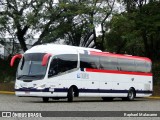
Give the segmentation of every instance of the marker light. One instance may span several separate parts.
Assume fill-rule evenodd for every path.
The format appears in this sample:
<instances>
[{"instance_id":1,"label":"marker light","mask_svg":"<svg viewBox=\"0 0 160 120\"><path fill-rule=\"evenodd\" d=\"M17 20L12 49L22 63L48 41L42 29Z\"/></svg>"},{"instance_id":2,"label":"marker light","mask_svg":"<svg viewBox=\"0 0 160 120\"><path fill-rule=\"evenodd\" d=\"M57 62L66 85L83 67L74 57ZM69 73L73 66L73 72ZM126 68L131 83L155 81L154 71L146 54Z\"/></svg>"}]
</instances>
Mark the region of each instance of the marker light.
<instances>
[{"instance_id":1,"label":"marker light","mask_svg":"<svg viewBox=\"0 0 160 120\"><path fill-rule=\"evenodd\" d=\"M45 89L46 85L47 84L45 84L35 87L37 89Z\"/></svg>"}]
</instances>

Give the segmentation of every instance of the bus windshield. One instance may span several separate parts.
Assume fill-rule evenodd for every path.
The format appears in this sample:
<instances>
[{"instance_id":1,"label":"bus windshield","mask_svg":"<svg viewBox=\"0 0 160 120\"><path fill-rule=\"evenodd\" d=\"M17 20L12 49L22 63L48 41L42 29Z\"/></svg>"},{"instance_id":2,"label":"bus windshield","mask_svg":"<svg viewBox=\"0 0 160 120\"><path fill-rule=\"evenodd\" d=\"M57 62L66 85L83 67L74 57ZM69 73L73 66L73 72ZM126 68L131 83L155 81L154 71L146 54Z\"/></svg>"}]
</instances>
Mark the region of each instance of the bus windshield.
<instances>
[{"instance_id":1,"label":"bus windshield","mask_svg":"<svg viewBox=\"0 0 160 120\"><path fill-rule=\"evenodd\" d=\"M44 53L28 53L30 54L25 54L23 58L21 60L18 67L17 75L17 79L24 80L24 79L26 80L30 79L28 80L34 80L43 79L45 75L47 66L42 66L42 62L43 56L46 54Z\"/></svg>"}]
</instances>

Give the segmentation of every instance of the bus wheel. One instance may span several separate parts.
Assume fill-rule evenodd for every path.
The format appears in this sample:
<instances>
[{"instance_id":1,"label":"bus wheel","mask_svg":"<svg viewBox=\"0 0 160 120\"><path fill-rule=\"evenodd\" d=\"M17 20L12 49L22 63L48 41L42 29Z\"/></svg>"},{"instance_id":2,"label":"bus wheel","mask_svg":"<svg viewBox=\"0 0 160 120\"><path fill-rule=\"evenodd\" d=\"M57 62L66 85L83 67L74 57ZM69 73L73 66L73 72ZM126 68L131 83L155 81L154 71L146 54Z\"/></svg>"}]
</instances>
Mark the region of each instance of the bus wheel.
<instances>
[{"instance_id":1,"label":"bus wheel","mask_svg":"<svg viewBox=\"0 0 160 120\"><path fill-rule=\"evenodd\" d=\"M69 87L67 98L68 98L68 102L72 102L74 97L74 93L73 88L72 86L70 89Z\"/></svg>"},{"instance_id":2,"label":"bus wheel","mask_svg":"<svg viewBox=\"0 0 160 120\"><path fill-rule=\"evenodd\" d=\"M44 97L42 98L43 102L48 102L49 100L49 98L48 97Z\"/></svg>"},{"instance_id":3,"label":"bus wheel","mask_svg":"<svg viewBox=\"0 0 160 120\"><path fill-rule=\"evenodd\" d=\"M113 99L113 97L102 97L103 101L112 101Z\"/></svg>"},{"instance_id":4,"label":"bus wheel","mask_svg":"<svg viewBox=\"0 0 160 120\"><path fill-rule=\"evenodd\" d=\"M135 90L132 88L130 88L128 92L128 94L126 98L122 98L122 100L125 100L130 101L134 100L134 99L136 95Z\"/></svg>"}]
</instances>

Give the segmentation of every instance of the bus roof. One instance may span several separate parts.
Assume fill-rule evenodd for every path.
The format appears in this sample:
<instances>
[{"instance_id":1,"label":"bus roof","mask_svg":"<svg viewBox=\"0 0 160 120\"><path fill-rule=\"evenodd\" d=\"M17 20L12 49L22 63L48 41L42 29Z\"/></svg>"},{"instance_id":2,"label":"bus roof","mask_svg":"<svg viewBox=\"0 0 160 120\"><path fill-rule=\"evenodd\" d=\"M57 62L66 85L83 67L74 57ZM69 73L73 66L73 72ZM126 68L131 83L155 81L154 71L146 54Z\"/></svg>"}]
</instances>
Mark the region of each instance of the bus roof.
<instances>
[{"instance_id":1,"label":"bus roof","mask_svg":"<svg viewBox=\"0 0 160 120\"><path fill-rule=\"evenodd\" d=\"M97 49L91 48L80 47L67 45L53 44L44 44L42 45L38 45L33 47L25 52L26 53L48 53L55 54L55 53L59 54L62 53L60 54L65 53L63 54L67 53L76 54L78 50L80 53L81 51L85 52L83 51L91 51L98 52L102 52L102 51Z\"/></svg>"},{"instance_id":2,"label":"bus roof","mask_svg":"<svg viewBox=\"0 0 160 120\"><path fill-rule=\"evenodd\" d=\"M126 55L121 54L117 54L106 52L102 52L102 51L97 49L91 48L80 47L67 45L55 44L44 44L42 45L38 45L33 47L25 52L26 53L50 53L55 55L56 54L77 54L77 50L80 53L85 54L86 51L90 53L90 55L106 56L121 58L131 59L138 60L146 61L151 62L151 60L149 58L136 56Z\"/></svg>"}]
</instances>

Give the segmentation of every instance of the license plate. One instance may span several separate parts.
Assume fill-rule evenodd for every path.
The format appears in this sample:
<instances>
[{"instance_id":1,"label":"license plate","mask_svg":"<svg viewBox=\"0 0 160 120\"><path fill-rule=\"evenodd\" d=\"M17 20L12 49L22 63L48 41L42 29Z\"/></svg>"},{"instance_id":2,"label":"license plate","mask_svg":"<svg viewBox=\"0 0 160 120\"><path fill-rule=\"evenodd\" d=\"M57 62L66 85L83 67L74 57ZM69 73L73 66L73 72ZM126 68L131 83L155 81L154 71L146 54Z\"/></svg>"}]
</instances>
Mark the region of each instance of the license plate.
<instances>
[{"instance_id":1,"label":"license plate","mask_svg":"<svg viewBox=\"0 0 160 120\"><path fill-rule=\"evenodd\" d=\"M28 95L31 93L29 91L25 91L25 94Z\"/></svg>"},{"instance_id":2,"label":"license plate","mask_svg":"<svg viewBox=\"0 0 160 120\"><path fill-rule=\"evenodd\" d=\"M50 88L49 90L50 92L54 92L54 88Z\"/></svg>"}]
</instances>

